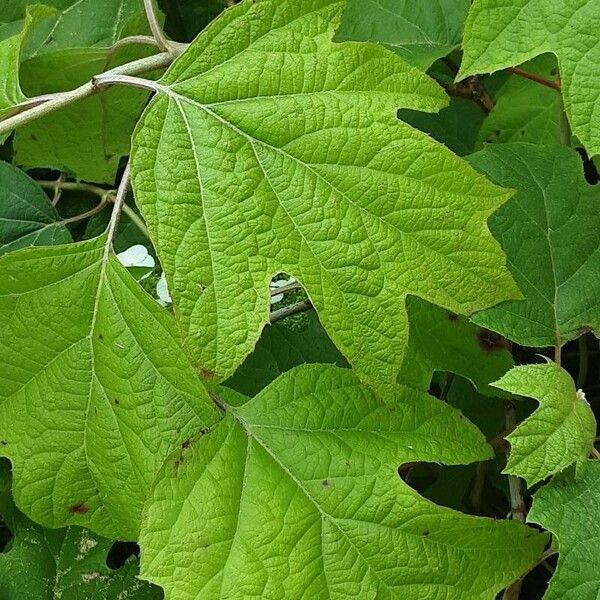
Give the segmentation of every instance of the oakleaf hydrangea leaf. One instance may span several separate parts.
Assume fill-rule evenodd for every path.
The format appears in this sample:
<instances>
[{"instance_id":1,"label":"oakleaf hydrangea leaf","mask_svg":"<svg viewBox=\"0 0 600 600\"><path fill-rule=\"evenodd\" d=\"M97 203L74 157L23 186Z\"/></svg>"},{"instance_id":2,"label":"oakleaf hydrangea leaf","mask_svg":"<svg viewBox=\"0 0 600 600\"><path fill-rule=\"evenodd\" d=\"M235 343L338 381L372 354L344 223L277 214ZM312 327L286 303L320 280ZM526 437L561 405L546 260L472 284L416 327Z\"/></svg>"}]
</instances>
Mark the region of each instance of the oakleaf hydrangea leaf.
<instances>
[{"instance_id":1,"label":"oakleaf hydrangea leaf","mask_svg":"<svg viewBox=\"0 0 600 600\"><path fill-rule=\"evenodd\" d=\"M489 396L496 396L498 392L489 385L507 372L513 365L507 342L498 336L474 325L464 318L416 298L410 297L407 304L410 325L409 342L402 367L397 382L425 391L429 389L435 371L447 371L461 376L471 381L477 390Z\"/></svg>"},{"instance_id":2,"label":"oakleaf hydrangea leaf","mask_svg":"<svg viewBox=\"0 0 600 600\"><path fill-rule=\"evenodd\" d=\"M445 0L441 2L415 2L411 0L348 0L336 37L337 41L349 40L377 42L396 52L409 63L425 70L436 60L447 55L460 43L465 20L470 6L469 0Z\"/></svg>"},{"instance_id":3,"label":"oakleaf hydrangea leaf","mask_svg":"<svg viewBox=\"0 0 600 600\"><path fill-rule=\"evenodd\" d=\"M578 391L570 375L563 369L554 363L515 367L493 385L510 393L535 398L540 404L539 408L506 438L512 444L505 472L524 478L529 486L563 470L575 462L577 473L584 467L595 438L596 426L594 415L582 391Z\"/></svg>"},{"instance_id":4,"label":"oakleaf hydrangea leaf","mask_svg":"<svg viewBox=\"0 0 600 600\"><path fill-rule=\"evenodd\" d=\"M570 476L555 478L535 494L533 504L528 516L528 521L539 524L553 533L558 542L559 556L557 567L543 600L597 600L600 586L600 561L598 557L597 546L600 535L600 518L598 500L600 496L600 461L590 461L581 480L575 483Z\"/></svg>"},{"instance_id":5,"label":"oakleaf hydrangea leaf","mask_svg":"<svg viewBox=\"0 0 600 600\"><path fill-rule=\"evenodd\" d=\"M3 366L0 382L0 452L13 462L15 499L20 509L36 521L50 528L77 523L114 539L135 539L138 533L140 512L155 474L166 456L189 435L214 422L217 414L182 351L173 320L153 299L144 293L122 265L105 248L105 236L94 240L66 246L27 249L0 257L0 361Z\"/></svg>"},{"instance_id":6,"label":"oakleaf hydrangea leaf","mask_svg":"<svg viewBox=\"0 0 600 600\"><path fill-rule=\"evenodd\" d=\"M398 386L394 406L384 404L347 369L321 365L305 365L286 373L241 408L227 408L228 416L209 433L196 438L166 462L146 511L140 541L142 552L142 576L163 586L170 600L237 598L405 598L489 599L535 561L548 538L520 524L470 517L432 504L421 497L398 477L400 463L419 460L458 464L488 459L492 454L480 432L457 411L427 395Z\"/></svg>"},{"instance_id":7,"label":"oakleaf hydrangea leaf","mask_svg":"<svg viewBox=\"0 0 600 600\"><path fill-rule=\"evenodd\" d=\"M60 222L60 218L56 210L49 201L48 197L37 183L20 170L0 160L0 255L28 246L62 244L72 242L71 236L66 226Z\"/></svg>"},{"instance_id":8,"label":"oakleaf hydrangea leaf","mask_svg":"<svg viewBox=\"0 0 600 600\"><path fill-rule=\"evenodd\" d=\"M517 189L516 195L493 215L489 222L491 231L502 246L508 258L508 266L525 297L525 301L509 301L475 315L472 321L495 331L520 344L533 347L560 346L590 330L598 331L600 324L600 210L600 189L589 185L585 182L581 160L575 151L560 146L543 147L526 144L488 145L469 159L474 166L500 185Z\"/></svg>"},{"instance_id":9,"label":"oakleaf hydrangea leaf","mask_svg":"<svg viewBox=\"0 0 600 600\"><path fill-rule=\"evenodd\" d=\"M0 513L14 535L7 552L0 554L0 597L7 600L80 600L84 599L113 600L159 600L163 597L160 589L138 579L138 560L128 559L120 569L114 570L107 566L106 559L113 542L77 526L55 530L45 529L32 522L15 508L8 491L0 495Z\"/></svg>"},{"instance_id":10,"label":"oakleaf hydrangea leaf","mask_svg":"<svg viewBox=\"0 0 600 600\"><path fill-rule=\"evenodd\" d=\"M137 202L146 219L169 282L179 320L202 370L218 380L230 375L252 349L269 315L269 285L274 275L284 272L302 282L327 332L364 380L381 389L392 387L401 364L408 331L404 303L409 292L463 314L519 295L505 268L504 258L486 228L486 219L509 195L473 172L470 167L427 136L396 120L397 107L436 111L447 102L441 87L382 47L370 44L330 42L345 2L333 0L262 0L243 2L219 16L174 63L163 79L133 138L132 173Z\"/></svg>"},{"instance_id":11,"label":"oakleaf hydrangea leaf","mask_svg":"<svg viewBox=\"0 0 600 600\"><path fill-rule=\"evenodd\" d=\"M600 24L600 2L587 0L512 0L506 3L495 0L474 0L467 19L464 32L464 56L457 80L479 73L488 73L511 66L516 66L541 54L551 52L558 57L565 108L573 131L592 154L600 153L600 62L600 46L597 41Z\"/></svg>"}]
</instances>

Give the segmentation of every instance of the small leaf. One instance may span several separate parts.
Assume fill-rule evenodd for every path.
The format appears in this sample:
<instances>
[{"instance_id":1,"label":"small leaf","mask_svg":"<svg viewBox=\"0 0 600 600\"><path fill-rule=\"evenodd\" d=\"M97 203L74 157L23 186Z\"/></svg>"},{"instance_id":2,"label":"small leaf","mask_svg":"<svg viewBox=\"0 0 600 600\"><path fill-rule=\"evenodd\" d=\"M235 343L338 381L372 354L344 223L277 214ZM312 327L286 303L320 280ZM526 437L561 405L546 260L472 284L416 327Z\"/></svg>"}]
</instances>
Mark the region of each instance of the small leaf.
<instances>
[{"instance_id":1,"label":"small leaf","mask_svg":"<svg viewBox=\"0 0 600 600\"><path fill-rule=\"evenodd\" d=\"M541 406L506 438L512 446L505 472L525 479L529 487L552 475L562 471L575 462L576 470L580 473L592 448L596 431L596 422L592 411L582 391L576 390L574 382L567 372L554 363L516 367L494 384L498 388L510 393L535 398Z\"/></svg>"},{"instance_id":2,"label":"small leaf","mask_svg":"<svg viewBox=\"0 0 600 600\"><path fill-rule=\"evenodd\" d=\"M564 105L573 131L581 140L592 155L600 153L600 114L596 107L600 94L600 73L597 67L600 62L600 46L597 42L597 33L600 29L600 2L584 0L512 0L507 3L500 3L496 0L474 0L465 25L463 62L457 80L480 73L489 73L511 66L516 66L536 56L549 52L553 53L558 57Z\"/></svg>"},{"instance_id":3,"label":"small leaf","mask_svg":"<svg viewBox=\"0 0 600 600\"><path fill-rule=\"evenodd\" d=\"M575 483L569 476L555 478L535 494L532 508L528 516L528 521L539 524L553 533L558 541L559 556L558 565L543 600L597 600L600 563L597 552L600 535L600 515L598 500L600 496L600 461L590 461L581 480Z\"/></svg>"},{"instance_id":4,"label":"small leaf","mask_svg":"<svg viewBox=\"0 0 600 600\"><path fill-rule=\"evenodd\" d=\"M397 386L395 406L385 405L347 369L313 364L287 372L245 405L235 409L211 432L199 437L166 463L147 508L140 543L142 550L142 576L163 586L170 600L244 598L421 598L442 596L448 600L493 599L496 593L534 563L548 539L518 523L468 517L425 501L398 477L398 464L418 460L460 464L490 458L491 452L482 435L455 410L425 394Z\"/></svg>"},{"instance_id":5,"label":"small leaf","mask_svg":"<svg viewBox=\"0 0 600 600\"><path fill-rule=\"evenodd\" d=\"M474 166L500 185L517 189L516 195L493 215L489 222L491 231L506 252L509 268L525 297L525 301L508 301L474 315L472 321L497 332L521 345L535 347L560 346L590 330L600 331L600 248L600 188L588 185L584 180L582 164L577 152L561 146L543 147L526 144L487 145L469 159Z\"/></svg>"},{"instance_id":6,"label":"small leaf","mask_svg":"<svg viewBox=\"0 0 600 600\"><path fill-rule=\"evenodd\" d=\"M14 463L14 495L20 509L47 528L79 523L113 539L136 539L141 509L155 474L166 456L189 436L218 419L208 397L182 352L174 323L152 298L146 295L118 261L105 250L105 236L86 242L65 246L24 250L0 257L0 362L4 365L0 382L0 451Z\"/></svg>"},{"instance_id":7,"label":"small leaf","mask_svg":"<svg viewBox=\"0 0 600 600\"><path fill-rule=\"evenodd\" d=\"M60 218L56 210L49 201L48 197L37 183L20 170L0 160L0 255L12 251L29 246L64 244L72 241L68 228L60 222Z\"/></svg>"},{"instance_id":8,"label":"small leaf","mask_svg":"<svg viewBox=\"0 0 600 600\"><path fill-rule=\"evenodd\" d=\"M411 0L348 0L335 41L344 41L348 40L377 42L394 51L408 62L424 70L431 66L434 61L449 54L460 43L465 20L470 6L469 0L445 0L441 2L415 2Z\"/></svg>"},{"instance_id":9,"label":"small leaf","mask_svg":"<svg viewBox=\"0 0 600 600\"><path fill-rule=\"evenodd\" d=\"M319 314L322 325L362 378L380 390L390 390L401 366L408 330L404 302L409 292L463 314L519 295L504 268L504 258L487 230L486 219L509 195L475 174L465 163L423 134L395 119L398 106L435 112L445 104L446 96L437 84L380 46L330 41L344 3L334 0L262 0L237 4L217 18L176 61L162 80L133 138L132 171L136 200L146 220L167 276L179 319L197 363L220 379L230 376L253 348L269 315L269 285L273 276L284 271L302 283Z\"/></svg>"}]
</instances>

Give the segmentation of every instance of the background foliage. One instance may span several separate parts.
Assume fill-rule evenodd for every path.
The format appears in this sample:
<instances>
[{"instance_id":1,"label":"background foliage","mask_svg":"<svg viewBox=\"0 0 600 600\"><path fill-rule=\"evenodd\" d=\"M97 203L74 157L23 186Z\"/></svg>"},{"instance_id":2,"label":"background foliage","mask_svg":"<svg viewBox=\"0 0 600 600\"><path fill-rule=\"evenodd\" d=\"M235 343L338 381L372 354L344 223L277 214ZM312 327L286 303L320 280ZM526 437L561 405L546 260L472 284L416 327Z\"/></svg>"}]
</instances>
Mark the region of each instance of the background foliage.
<instances>
[{"instance_id":1,"label":"background foliage","mask_svg":"<svg viewBox=\"0 0 600 600\"><path fill-rule=\"evenodd\" d=\"M596 432L599 393L600 212L596 155L600 150L599 3L582 0L441 0L431 3L339 0L0 0L0 500L0 599L386 598L595 600L600 592L597 551L599 490Z\"/></svg>"}]
</instances>

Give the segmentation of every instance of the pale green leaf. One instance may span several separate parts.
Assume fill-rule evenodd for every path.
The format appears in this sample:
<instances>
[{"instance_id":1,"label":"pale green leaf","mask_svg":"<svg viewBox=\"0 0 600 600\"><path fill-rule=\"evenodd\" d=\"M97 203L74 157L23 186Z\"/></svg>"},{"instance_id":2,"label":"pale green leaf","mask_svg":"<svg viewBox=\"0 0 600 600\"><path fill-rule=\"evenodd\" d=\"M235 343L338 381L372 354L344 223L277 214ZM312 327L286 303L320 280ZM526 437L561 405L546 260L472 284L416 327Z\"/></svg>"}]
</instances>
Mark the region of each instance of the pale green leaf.
<instances>
[{"instance_id":1,"label":"pale green leaf","mask_svg":"<svg viewBox=\"0 0 600 600\"><path fill-rule=\"evenodd\" d=\"M465 163L425 135L395 120L398 106L433 111L445 105L445 94L434 82L378 45L352 43L334 44L330 40L344 3L336 0L261 0L242 3L223 13L196 40L165 75L134 136L132 168L136 199L148 224L167 277L181 325L199 365L218 379L230 376L254 346L268 317L271 277L282 271L302 282L326 330L363 379L382 390L392 385L400 368L407 334L404 299L409 292L463 314L519 295L504 267L504 258L485 225L488 216L509 197L506 191L489 184Z\"/></svg>"},{"instance_id":2,"label":"pale green leaf","mask_svg":"<svg viewBox=\"0 0 600 600\"><path fill-rule=\"evenodd\" d=\"M486 143L498 143L521 142L552 145L561 143L561 118L562 106L560 95L551 89L517 75L511 75L495 95L495 106L484 121L479 133L478 150ZM550 80L556 79L557 68L555 56L544 55L520 66L523 70Z\"/></svg>"},{"instance_id":3,"label":"pale green leaf","mask_svg":"<svg viewBox=\"0 0 600 600\"><path fill-rule=\"evenodd\" d=\"M570 375L555 363L520 366L514 368L493 385L510 393L533 398L539 402L539 408L507 437L511 447L509 459L504 472L524 478L530 487L553 474L559 473L575 462L577 472L581 472L593 445L596 431L596 422L592 411L582 391L578 391Z\"/></svg>"},{"instance_id":4,"label":"pale green leaf","mask_svg":"<svg viewBox=\"0 0 600 600\"><path fill-rule=\"evenodd\" d=\"M32 522L15 508L9 491L0 494L0 514L9 527L13 534L8 550L0 555L0 598L8 600L160 600L162 594L160 589L138 579L138 562L130 558L120 569L114 570L107 566L106 559L113 542L76 526L55 530L45 529Z\"/></svg>"},{"instance_id":5,"label":"pale green leaf","mask_svg":"<svg viewBox=\"0 0 600 600\"><path fill-rule=\"evenodd\" d=\"M173 320L152 298L145 294L118 261L104 249L105 237L61 247L28 249L0 257L0 361L3 366L0 381L0 451L13 462L15 499L21 511L48 528L72 524L86 525L98 533L117 539L135 539L138 533L140 512L153 479L165 456L188 436L215 421L216 416L207 395L182 352Z\"/></svg>"},{"instance_id":6,"label":"pale green leaf","mask_svg":"<svg viewBox=\"0 0 600 600\"><path fill-rule=\"evenodd\" d=\"M39 185L20 170L0 160L0 255L28 246L38 246L68 243L73 240L66 226L60 222L60 217Z\"/></svg>"},{"instance_id":7,"label":"pale green leaf","mask_svg":"<svg viewBox=\"0 0 600 600\"><path fill-rule=\"evenodd\" d=\"M407 303L408 314L410 325L408 346L397 382L425 391L429 389L435 371L445 371L457 374L471 381L478 391L489 396L497 396L497 390L492 389L489 385L509 370L513 364L507 343L498 336L476 326L464 318L411 296Z\"/></svg>"},{"instance_id":8,"label":"pale green leaf","mask_svg":"<svg viewBox=\"0 0 600 600\"><path fill-rule=\"evenodd\" d=\"M567 476L554 479L535 494L532 508L528 516L528 521L539 524L552 532L558 541L559 556L558 565L543 600L597 600L600 587L600 561L598 557L598 540L600 536L600 513L598 499L600 495L600 461L590 461L581 480L577 483Z\"/></svg>"},{"instance_id":9,"label":"pale green leaf","mask_svg":"<svg viewBox=\"0 0 600 600\"><path fill-rule=\"evenodd\" d=\"M447 55L460 43L465 20L470 6L470 0L436 0L429 2L416 2L412 0L348 0L336 37L338 41L348 40L377 42L396 52L409 63L425 70L436 60Z\"/></svg>"},{"instance_id":10,"label":"pale green leaf","mask_svg":"<svg viewBox=\"0 0 600 600\"><path fill-rule=\"evenodd\" d=\"M600 3L594 0L511 0L507 3L496 0L474 0L467 19L464 34L464 57L457 80L479 73L488 73L511 66L516 66L541 54L551 52L558 57L564 105L574 133L592 154L600 153L600 51L600 46L597 42L600 29Z\"/></svg>"},{"instance_id":11,"label":"pale green leaf","mask_svg":"<svg viewBox=\"0 0 600 600\"><path fill-rule=\"evenodd\" d=\"M418 460L460 464L487 459L492 455L481 434L459 412L423 393L396 387L394 406L383 404L350 370L312 364L287 372L244 406L232 410L212 432L198 437L167 461L146 510L141 539L143 576L163 586L170 600L238 598L307 598L316 599L442 597L448 600L489 599L537 560L547 538L520 524L470 517L439 507L422 498L397 476L398 464Z\"/></svg>"},{"instance_id":12,"label":"pale green leaf","mask_svg":"<svg viewBox=\"0 0 600 600\"><path fill-rule=\"evenodd\" d=\"M510 301L476 314L472 319L478 324L493 330L522 345L535 347L560 346L590 330L599 331L600 321L600 189L589 185L584 180L582 163L576 152L561 146L543 147L527 144L490 145L469 159L474 166L500 185L517 189L516 195L493 215L489 222L491 231L501 244L508 258L508 266L525 297L525 301Z\"/></svg>"}]
</instances>

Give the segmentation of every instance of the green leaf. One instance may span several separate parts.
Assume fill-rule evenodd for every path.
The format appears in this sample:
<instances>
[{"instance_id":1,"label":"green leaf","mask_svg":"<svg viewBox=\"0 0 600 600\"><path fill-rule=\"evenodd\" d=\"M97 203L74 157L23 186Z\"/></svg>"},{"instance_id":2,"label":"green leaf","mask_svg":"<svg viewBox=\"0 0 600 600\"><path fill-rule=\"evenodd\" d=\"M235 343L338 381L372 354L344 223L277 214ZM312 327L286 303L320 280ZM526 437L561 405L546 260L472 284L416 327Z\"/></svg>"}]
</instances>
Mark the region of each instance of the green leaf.
<instances>
[{"instance_id":1,"label":"green leaf","mask_svg":"<svg viewBox=\"0 0 600 600\"><path fill-rule=\"evenodd\" d=\"M22 19L7 23L1 16L0 27L0 116L7 112L7 110L25 100L25 96L21 90L19 82L19 68L23 47L35 26L54 12L46 6L36 5L28 8Z\"/></svg>"},{"instance_id":2,"label":"green leaf","mask_svg":"<svg viewBox=\"0 0 600 600\"><path fill-rule=\"evenodd\" d=\"M52 11L41 25L37 27L35 33L27 44L26 53L28 58L69 48L110 47L121 37L132 21L144 14L143 0L81 0L41 0L40 4L57 9ZM0 17L5 22L21 19L30 5L36 3L29 0L11 0L9 5Z\"/></svg>"},{"instance_id":3,"label":"green leaf","mask_svg":"<svg viewBox=\"0 0 600 600\"><path fill-rule=\"evenodd\" d=\"M535 398L540 404L539 408L506 438L512 446L505 472L523 478L530 487L551 475L559 473L575 462L577 472L581 473L594 442L596 431L596 422L592 411L582 391L578 391L570 375L564 370L554 363L515 367L493 385L510 393Z\"/></svg>"},{"instance_id":4,"label":"green leaf","mask_svg":"<svg viewBox=\"0 0 600 600\"><path fill-rule=\"evenodd\" d=\"M296 366L307 363L337 364L342 367L347 364L344 358L335 347L320 324L315 313L312 311L307 317L307 326L299 330L290 329L284 322L277 323L264 329L255 349L246 359L231 378L224 384L248 396L254 396L280 375Z\"/></svg>"},{"instance_id":5,"label":"green leaf","mask_svg":"<svg viewBox=\"0 0 600 600\"><path fill-rule=\"evenodd\" d=\"M598 234L600 227L600 189L588 185L584 180L582 163L576 152L564 147L542 147L526 144L491 145L468 159L474 166L500 185L517 189L516 195L493 215L489 222L491 231L502 246L508 258L509 269L525 296L525 301L510 301L476 314L472 320L478 324L493 330L522 345L533 347L560 346L590 330L598 331L600 323L600 248Z\"/></svg>"},{"instance_id":6,"label":"green leaf","mask_svg":"<svg viewBox=\"0 0 600 600\"><path fill-rule=\"evenodd\" d=\"M0 257L0 361L4 367L0 384L0 451L14 463L14 496L20 509L47 528L79 523L113 539L136 539L141 509L153 479L166 456L188 436L217 419L208 397L182 352L173 320L154 300L145 294L118 261L106 251L105 238L54 248L27 249Z\"/></svg>"},{"instance_id":7,"label":"green leaf","mask_svg":"<svg viewBox=\"0 0 600 600\"><path fill-rule=\"evenodd\" d=\"M511 66L515 66L544 53L551 52L558 56L564 105L573 131L592 155L600 153L600 114L597 109L600 92L600 73L597 66L600 62L600 47L597 43L597 33L600 29L600 2L585 0L512 0L508 3L500 3L496 0L474 0L465 25L463 49L464 53L463 60L457 80L479 73L488 73Z\"/></svg>"},{"instance_id":8,"label":"green leaf","mask_svg":"<svg viewBox=\"0 0 600 600\"><path fill-rule=\"evenodd\" d=\"M66 226L59 221L60 217L39 185L20 170L0 160L0 255L23 247L62 244L72 242L71 236Z\"/></svg>"},{"instance_id":9,"label":"green leaf","mask_svg":"<svg viewBox=\"0 0 600 600\"><path fill-rule=\"evenodd\" d=\"M117 571L107 567L106 559L113 542L76 526L56 530L44 529L31 521L15 508L9 491L0 496L0 513L14 535L8 551L0 555L0 597L10 600L80 600L86 598L102 600L160 600L162 594L160 589L138 579L138 561L130 559Z\"/></svg>"},{"instance_id":10,"label":"green leaf","mask_svg":"<svg viewBox=\"0 0 600 600\"><path fill-rule=\"evenodd\" d=\"M485 113L475 102L458 97L451 97L449 106L434 114L404 109L399 111L398 115L400 119L425 132L460 156L470 154L474 151L480 128L485 119Z\"/></svg>"},{"instance_id":11,"label":"green leaf","mask_svg":"<svg viewBox=\"0 0 600 600\"><path fill-rule=\"evenodd\" d=\"M199 436L166 463L147 508L141 535L142 576L163 586L170 600L201 598L362 598L429 597L490 599L538 558L547 538L515 522L499 522L466 516L437 506L422 498L397 476L398 464L418 460L460 464L490 458L491 452L480 433L455 410L425 394L397 386L394 406L383 404L350 370L313 364L290 370L247 404L233 410L207 435Z\"/></svg>"},{"instance_id":12,"label":"green leaf","mask_svg":"<svg viewBox=\"0 0 600 600\"><path fill-rule=\"evenodd\" d=\"M445 0L441 2L415 2L411 0L348 0L339 29L336 34L336 42L349 40L377 42L396 52L408 62L425 71L434 61L449 54L460 43L465 20L470 6L470 0Z\"/></svg>"},{"instance_id":13,"label":"green leaf","mask_svg":"<svg viewBox=\"0 0 600 600\"><path fill-rule=\"evenodd\" d=\"M445 371L455 373L471 381L478 391L489 396L496 396L498 392L489 385L510 369L513 363L506 341L487 331L475 326L466 319L413 297L409 297L407 306L410 325L409 342L402 367L397 382L425 391L429 389L435 371Z\"/></svg>"},{"instance_id":14,"label":"green leaf","mask_svg":"<svg viewBox=\"0 0 600 600\"><path fill-rule=\"evenodd\" d=\"M562 103L559 95L553 90L517 75L511 75L495 95L495 106L484 121L479 133L478 149L482 148L484 143L498 143L521 142L552 145L561 143L561 123ZM526 71L549 80L556 79L557 69L555 56L543 55L519 67Z\"/></svg>"},{"instance_id":15,"label":"green leaf","mask_svg":"<svg viewBox=\"0 0 600 600\"><path fill-rule=\"evenodd\" d=\"M533 504L528 516L528 522L537 523L551 531L558 540L559 556L558 565L543 600L596 600L598 596L598 574L600 567L597 550L597 543L600 536L600 519L598 499L600 495L600 461L589 461L583 477L578 483L567 476L555 478L535 494Z\"/></svg>"},{"instance_id":16,"label":"green leaf","mask_svg":"<svg viewBox=\"0 0 600 600\"><path fill-rule=\"evenodd\" d=\"M34 121L16 132L14 144L15 152L15 162L28 168L37 167L47 167L72 173L76 178L93 182L113 184L121 157L129 153L132 132L141 114L148 97L147 92L121 87L115 87L100 94L87 98ZM71 90L88 81L95 75L107 68L107 50L100 48L66 49L25 61L22 66L21 83L28 97ZM111 66L145 55L138 49L128 49L119 53L118 58Z\"/></svg>"},{"instance_id":17,"label":"green leaf","mask_svg":"<svg viewBox=\"0 0 600 600\"><path fill-rule=\"evenodd\" d=\"M400 368L408 330L404 304L407 292L465 314L519 294L504 267L504 257L486 229L487 216L507 199L507 192L492 185L432 139L395 119L397 106L433 111L445 105L445 94L434 82L380 46L353 43L333 44L330 40L344 3L333 0L261 0L242 3L224 12L196 40L165 75L133 138L132 170L136 200L145 217L167 276L181 325L199 365L218 379L229 377L254 346L267 319L271 276L283 271L302 282L328 334L365 381L383 390L392 386Z\"/></svg>"}]
</instances>

